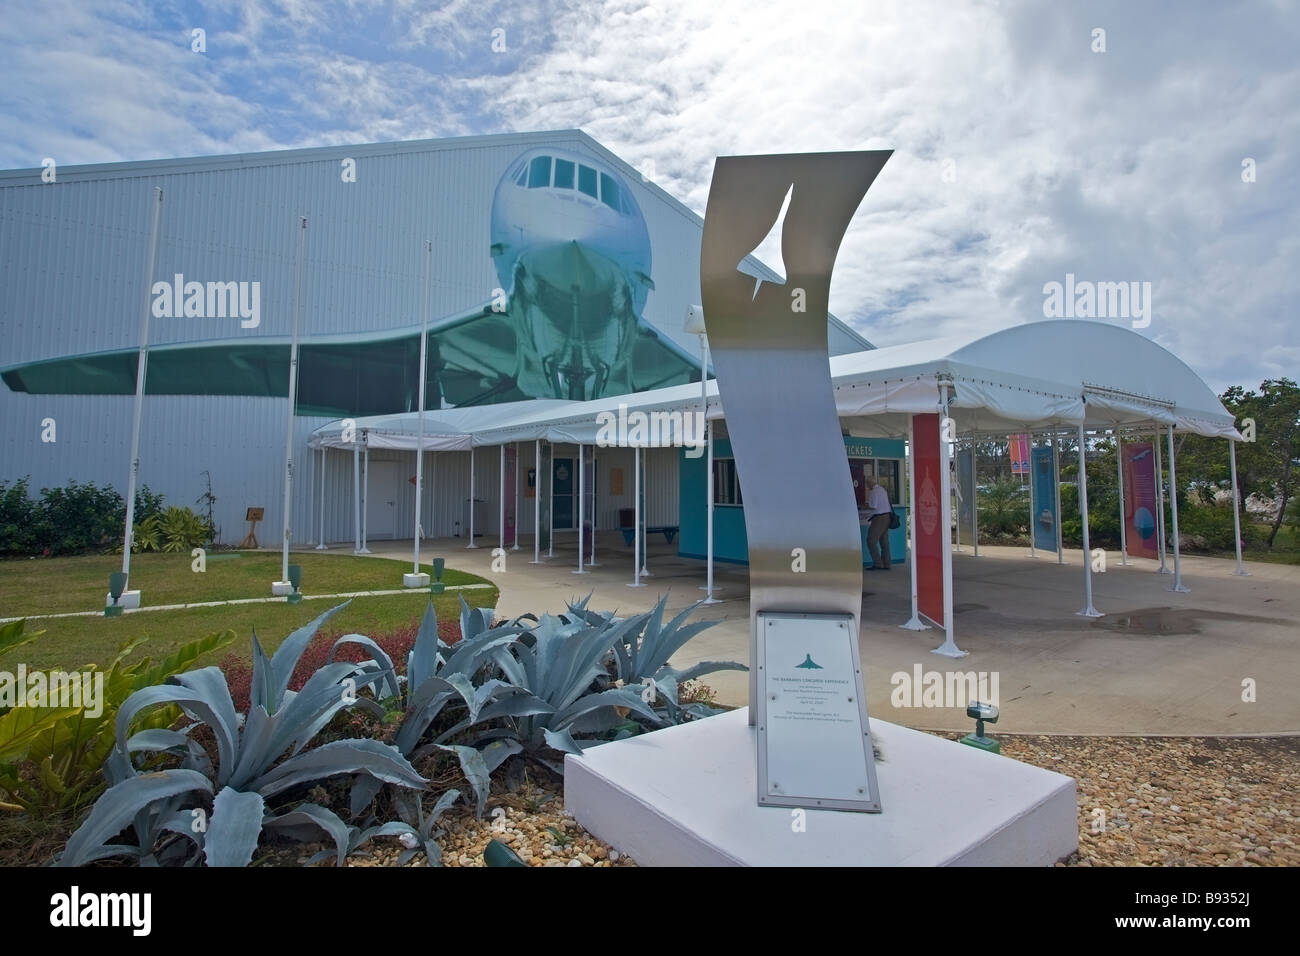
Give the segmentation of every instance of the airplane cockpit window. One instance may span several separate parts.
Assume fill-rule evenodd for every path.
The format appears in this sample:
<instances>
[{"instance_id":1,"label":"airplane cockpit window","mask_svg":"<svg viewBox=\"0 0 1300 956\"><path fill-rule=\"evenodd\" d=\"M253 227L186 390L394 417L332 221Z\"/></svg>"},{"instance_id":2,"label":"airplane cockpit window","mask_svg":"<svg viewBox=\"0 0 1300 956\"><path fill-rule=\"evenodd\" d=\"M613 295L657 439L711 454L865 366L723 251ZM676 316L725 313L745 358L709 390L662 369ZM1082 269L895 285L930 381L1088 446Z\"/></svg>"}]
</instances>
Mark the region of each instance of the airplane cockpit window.
<instances>
[{"instance_id":1,"label":"airplane cockpit window","mask_svg":"<svg viewBox=\"0 0 1300 956\"><path fill-rule=\"evenodd\" d=\"M571 161L556 158L555 165L554 188L574 189L575 169L575 164Z\"/></svg>"},{"instance_id":2,"label":"airplane cockpit window","mask_svg":"<svg viewBox=\"0 0 1300 956\"><path fill-rule=\"evenodd\" d=\"M528 173L528 164L521 164L517 172L513 178L517 186L526 186Z\"/></svg>"},{"instance_id":3,"label":"airplane cockpit window","mask_svg":"<svg viewBox=\"0 0 1300 956\"><path fill-rule=\"evenodd\" d=\"M540 156L532 159L529 165L529 171L528 188L542 188L550 186L551 164L551 156Z\"/></svg>"},{"instance_id":4,"label":"airplane cockpit window","mask_svg":"<svg viewBox=\"0 0 1300 956\"><path fill-rule=\"evenodd\" d=\"M600 177L601 185L601 201L615 211L620 211L620 190L618 184L612 177L605 173L601 173Z\"/></svg>"},{"instance_id":5,"label":"airplane cockpit window","mask_svg":"<svg viewBox=\"0 0 1300 956\"><path fill-rule=\"evenodd\" d=\"M594 199L597 198L597 172L592 168L584 165L580 165L578 175L578 190Z\"/></svg>"}]
</instances>

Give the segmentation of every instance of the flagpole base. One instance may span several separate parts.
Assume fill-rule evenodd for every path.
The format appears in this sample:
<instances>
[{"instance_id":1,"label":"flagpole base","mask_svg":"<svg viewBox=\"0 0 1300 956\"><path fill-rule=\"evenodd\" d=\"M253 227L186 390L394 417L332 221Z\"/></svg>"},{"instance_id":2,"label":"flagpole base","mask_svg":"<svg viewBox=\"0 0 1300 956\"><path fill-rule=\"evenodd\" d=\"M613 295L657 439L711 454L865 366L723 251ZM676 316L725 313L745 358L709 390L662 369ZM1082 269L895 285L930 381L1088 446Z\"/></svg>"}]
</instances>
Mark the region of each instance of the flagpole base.
<instances>
[{"instance_id":1,"label":"flagpole base","mask_svg":"<svg viewBox=\"0 0 1300 956\"><path fill-rule=\"evenodd\" d=\"M636 582L634 583L628 583L624 586L631 588L639 588L649 586L644 582Z\"/></svg>"},{"instance_id":2,"label":"flagpole base","mask_svg":"<svg viewBox=\"0 0 1300 956\"><path fill-rule=\"evenodd\" d=\"M313 549L318 551L329 550L328 546L322 543L318 545Z\"/></svg>"},{"instance_id":3,"label":"flagpole base","mask_svg":"<svg viewBox=\"0 0 1300 956\"><path fill-rule=\"evenodd\" d=\"M1082 616L1092 618L1098 618L1105 615L1103 614L1105 613L1097 611L1091 604L1076 612L1076 616Z\"/></svg>"}]
</instances>

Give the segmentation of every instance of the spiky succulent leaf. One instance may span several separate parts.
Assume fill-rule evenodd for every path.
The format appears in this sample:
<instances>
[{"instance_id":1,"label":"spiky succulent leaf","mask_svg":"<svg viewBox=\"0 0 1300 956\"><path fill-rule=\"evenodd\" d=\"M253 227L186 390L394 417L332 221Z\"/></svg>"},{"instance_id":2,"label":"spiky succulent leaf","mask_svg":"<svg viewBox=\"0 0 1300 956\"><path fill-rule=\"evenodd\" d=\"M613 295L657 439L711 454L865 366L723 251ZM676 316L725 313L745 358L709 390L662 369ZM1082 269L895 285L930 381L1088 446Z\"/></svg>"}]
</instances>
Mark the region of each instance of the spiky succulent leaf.
<instances>
[{"instance_id":1,"label":"spiky succulent leaf","mask_svg":"<svg viewBox=\"0 0 1300 956\"><path fill-rule=\"evenodd\" d=\"M238 791L226 786L215 797L204 845L205 865L212 867L244 867L249 863L256 849L262 829L265 805L261 795L253 791Z\"/></svg>"},{"instance_id":2,"label":"spiky succulent leaf","mask_svg":"<svg viewBox=\"0 0 1300 956\"><path fill-rule=\"evenodd\" d=\"M343 774L365 773L385 782L414 789L423 789L428 783L395 747L365 738L333 741L292 757L247 785L267 798L293 787Z\"/></svg>"},{"instance_id":3,"label":"spiky succulent leaf","mask_svg":"<svg viewBox=\"0 0 1300 956\"><path fill-rule=\"evenodd\" d=\"M99 798L85 821L71 837L58 861L60 866L81 866L95 859L115 853L104 849L106 843L127 827L138 814L156 801L191 792L212 793L212 784L204 775L192 770L174 769L130 777L110 788Z\"/></svg>"}]
</instances>

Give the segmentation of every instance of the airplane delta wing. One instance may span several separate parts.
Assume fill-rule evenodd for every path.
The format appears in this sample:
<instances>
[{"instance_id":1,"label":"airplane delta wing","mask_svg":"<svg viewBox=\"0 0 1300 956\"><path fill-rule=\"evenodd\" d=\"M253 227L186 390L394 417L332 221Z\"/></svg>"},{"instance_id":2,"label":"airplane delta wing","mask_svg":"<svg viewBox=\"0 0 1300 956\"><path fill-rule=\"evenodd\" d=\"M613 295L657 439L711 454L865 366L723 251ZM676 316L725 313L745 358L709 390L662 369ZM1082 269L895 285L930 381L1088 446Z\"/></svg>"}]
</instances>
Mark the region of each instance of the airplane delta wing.
<instances>
[{"instance_id":1,"label":"airplane delta wing","mask_svg":"<svg viewBox=\"0 0 1300 956\"><path fill-rule=\"evenodd\" d=\"M426 407L465 406L538 398L569 398L563 377L547 376L519 314L522 308L515 300L501 313L490 302L431 322ZM301 339L297 413L339 417L404 412L418 408L419 328L408 327L381 333L313 336ZM280 397L288 391L289 337L259 336L150 346L145 394ZM135 393L137 349L115 349L19 364L0 370L0 376L11 391L33 394L90 395L125 395ZM595 390L589 376L582 397L617 394L698 380L698 361L641 319L633 319L625 325L633 331Z\"/></svg>"}]
</instances>

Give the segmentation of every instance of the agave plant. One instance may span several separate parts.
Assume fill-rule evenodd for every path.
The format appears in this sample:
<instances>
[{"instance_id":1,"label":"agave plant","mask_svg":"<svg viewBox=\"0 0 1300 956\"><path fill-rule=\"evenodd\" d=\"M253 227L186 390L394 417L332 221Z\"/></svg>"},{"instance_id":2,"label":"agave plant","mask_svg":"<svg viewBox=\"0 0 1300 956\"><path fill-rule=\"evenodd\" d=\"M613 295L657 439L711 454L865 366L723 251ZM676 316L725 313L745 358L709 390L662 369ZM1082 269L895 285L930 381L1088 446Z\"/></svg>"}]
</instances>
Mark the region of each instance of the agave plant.
<instances>
[{"instance_id":1,"label":"agave plant","mask_svg":"<svg viewBox=\"0 0 1300 956\"><path fill-rule=\"evenodd\" d=\"M329 809L309 803L294 808L299 816L270 813L268 802L304 785L341 775L364 775L405 788L421 789L428 783L394 747L369 739L336 740L307 750L311 741L339 711L357 703L355 691L377 680L377 673L353 662L331 662L319 668L296 694L287 688L297 661L322 624L347 604L329 610L288 637L269 660L253 635L253 674L248 715L237 714L224 673L217 667L206 667L170 678L166 684L145 688L132 694L117 712L115 746L105 769L113 785L99 798L82 826L72 835L58 863L77 866L108 856L128 855L144 863L203 861L212 866L244 866L250 861L264 829L292 835L307 816L337 839L348 834L348 826ZM177 705L194 723L181 730L158 728L129 735L135 716L159 705ZM180 767L143 773L134 765L133 754L170 754L180 759ZM216 768L189 732L202 724L214 737L218 756ZM108 843L130 825L134 829L135 844Z\"/></svg>"},{"instance_id":2,"label":"agave plant","mask_svg":"<svg viewBox=\"0 0 1300 956\"><path fill-rule=\"evenodd\" d=\"M685 608L665 625L663 619L668 596L664 594L649 615L644 616L644 626L624 631L622 640L614 644L615 667L618 681L624 686L654 689L654 695L642 693L661 705L657 711L664 720L674 724L694 718L711 716L721 711L701 703L679 706L678 701L679 686L687 681L721 670L748 670L747 666L733 661L702 661L681 670L673 669L668 662L684 645L705 629L715 625L717 621L702 621L686 624L686 620L703 602L698 602ZM618 619L612 613L589 610L586 605L590 595L578 602L569 604L570 615L593 624L614 622Z\"/></svg>"},{"instance_id":3,"label":"agave plant","mask_svg":"<svg viewBox=\"0 0 1300 956\"><path fill-rule=\"evenodd\" d=\"M474 680L495 658L495 653L515 643L526 631L518 623L492 628L493 609L470 608L461 597L461 639L454 647L440 640L433 602L428 603L407 662L406 681L399 682L392 661L376 642L361 635L346 635L336 642L330 658L345 644L355 644L365 649L372 659L361 665L383 691L395 698L402 716L394 742L400 754L416 760L437 748L455 753L477 799L477 813L480 818L490 791L490 774L507 758L523 749L511 739L493 741L481 749L445 743L475 726L498 718L548 712L550 707L525 689L497 679ZM354 816L361 815L383 784L373 777L354 782L351 809ZM450 704L464 707L462 719L430 740L429 729ZM363 699L359 704L381 718L388 709L381 702Z\"/></svg>"}]
</instances>

